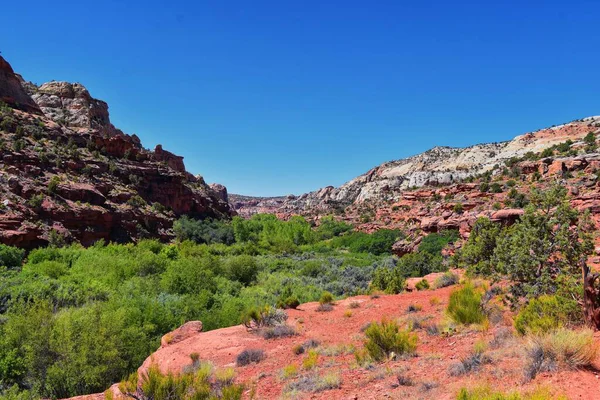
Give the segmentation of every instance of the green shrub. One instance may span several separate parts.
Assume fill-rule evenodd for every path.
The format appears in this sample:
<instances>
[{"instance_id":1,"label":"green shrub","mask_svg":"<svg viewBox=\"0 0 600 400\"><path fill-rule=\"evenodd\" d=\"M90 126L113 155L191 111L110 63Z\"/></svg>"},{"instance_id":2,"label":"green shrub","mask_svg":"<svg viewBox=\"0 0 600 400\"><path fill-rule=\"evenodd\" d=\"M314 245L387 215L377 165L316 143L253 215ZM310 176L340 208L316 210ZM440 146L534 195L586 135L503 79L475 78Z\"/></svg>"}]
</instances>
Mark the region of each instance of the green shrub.
<instances>
[{"instance_id":1,"label":"green shrub","mask_svg":"<svg viewBox=\"0 0 600 400\"><path fill-rule=\"evenodd\" d=\"M408 330L401 330L396 322L392 321L382 320L382 323L371 323L365 331L366 338L365 347L371 358L376 361L380 361L390 357L392 353L396 355L413 354L416 350L418 338L417 335L412 333Z\"/></svg>"},{"instance_id":2,"label":"green shrub","mask_svg":"<svg viewBox=\"0 0 600 400\"><path fill-rule=\"evenodd\" d=\"M231 224L224 221L211 219L197 220L184 215L173 223L173 230L178 240L182 241L189 240L199 243L205 243L209 244L216 243L223 243L228 245L233 244L235 240L233 228Z\"/></svg>"},{"instance_id":3,"label":"green shrub","mask_svg":"<svg viewBox=\"0 0 600 400\"><path fill-rule=\"evenodd\" d=\"M334 300L334 299L333 295L329 292L325 291L327 292L323 292L319 300L319 302L321 305L328 304L332 304Z\"/></svg>"},{"instance_id":4,"label":"green shrub","mask_svg":"<svg viewBox=\"0 0 600 400\"><path fill-rule=\"evenodd\" d=\"M24 257L25 251L22 249L2 244L0 244L0 266L4 266L10 269L19 268L21 265Z\"/></svg>"},{"instance_id":5,"label":"green shrub","mask_svg":"<svg viewBox=\"0 0 600 400\"><path fill-rule=\"evenodd\" d=\"M456 274L452 272L449 271L436 278L436 279L434 283L434 288L441 288L453 285L458 283L459 281L459 276Z\"/></svg>"},{"instance_id":6,"label":"green shrub","mask_svg":"<svg viewBox=\"0 0 600 400\"><path fill-rule=\"evenodd\" d=\"M53 175L48 184L48 193L52 194L56 193L56 191L60 182L60 178L56 175Z\"/></svg>"},{"instance_id":7,"label":"green shrub","mask_svg":"<svg viewBox=\"0 0 600 400\"><path fill-rule=\"evenodd\" d=\"M297 297L293 296L290 296L284 299L279 299L277 305L278 308L289 309L296 309L300 304L300 303Z\"/></svg>"},{"instance_id":8,"label":"green shrub","mask_svg":"<svg viewBox=\"0 0 600 400\"><path fill-rule=\"evenodd\" d=\"M528 333L539 334L568 325L570 321L577 320L581 313L580 307L575 300L555 295L544 295L533 299L524 307L523 307L515 319L515 328L520 334L524 335Z\"/></svg>"},{"instance_id":9,"label":"green shrub","mask_svg":"<svg viewBox=\"0 0 600 400\"><path fill-rule=\"evenodd\" d=\"M418 282L417 283L415 286L418 291L425 290L429 289L430 287L429 282L425 279L423 279Z\"/></svg>"},{"instance_id":10,"label":"green shrub","mask_svg":"<svg viewBox=\"0 0 600 400\"><path fill-rule=\"evenodd\" d=\"M511 392L507 393L494 390L487 386L482 386L469 389L461 388L456 397L457 400L567 400L566 396L560 396L552 395L547 389L542 387L534 390L534 391L521 394L517 392Z\"/></svg>"},{"instance_id":11,"label":"green shrub","mask_svg":"<svg viewBox=\"0 0 600 400\"><path fill-rule=\"evenodd\" d=\"M483 312L481 305L482 294L474 288L471 283L467 283L461 288L453 290L450 296L447 311L448 314L455 322L463 324L473 324L482 323L486 318Z\"/></svg>"},{"instance_id":12,"label":"green shrub","mask_svg":"<svg viewBox=\"0 0 600 400\"><path fill-rule=\"evenodd\" d=\"M399 268L389 269L384 267L378 269L374 272L373 277L371 284L372 289L382 290L387 293L392 294L396 294L401 292L405 290L406 284L406 280L402 273L402 272Z\"/></svg>"}]
</instances>

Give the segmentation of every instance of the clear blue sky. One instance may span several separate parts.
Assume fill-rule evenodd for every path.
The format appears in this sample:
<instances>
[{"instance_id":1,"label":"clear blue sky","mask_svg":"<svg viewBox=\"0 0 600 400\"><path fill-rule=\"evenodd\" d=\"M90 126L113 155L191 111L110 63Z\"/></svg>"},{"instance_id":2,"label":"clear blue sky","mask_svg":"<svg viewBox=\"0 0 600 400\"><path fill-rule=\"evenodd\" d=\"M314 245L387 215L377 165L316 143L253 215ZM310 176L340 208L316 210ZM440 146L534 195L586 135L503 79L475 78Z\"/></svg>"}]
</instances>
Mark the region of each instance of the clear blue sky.
<instances>
[{"instance_id":1,"label":"clear blue sky","mask_svg":"<svg viewBox=\"0 0 600 400\"><path fill-rule=\"evenodd\" d=\"M9 1L2 5L0 50L17 71L38 84L52 79L82 82L96 98L108 101L113 123L126 132L138 134L147 148L160 143L168 150L184 156L188 170L203 175L207 181L224 183L231 192L255 195L298 194L324 186L340 184L385 161L406 157L437 145L458 146L509 139L524 132L586 116L600 114L600 37L597 20L600 8L597 1L286 1L69 1Z\"/></svg>"}]
</instances>

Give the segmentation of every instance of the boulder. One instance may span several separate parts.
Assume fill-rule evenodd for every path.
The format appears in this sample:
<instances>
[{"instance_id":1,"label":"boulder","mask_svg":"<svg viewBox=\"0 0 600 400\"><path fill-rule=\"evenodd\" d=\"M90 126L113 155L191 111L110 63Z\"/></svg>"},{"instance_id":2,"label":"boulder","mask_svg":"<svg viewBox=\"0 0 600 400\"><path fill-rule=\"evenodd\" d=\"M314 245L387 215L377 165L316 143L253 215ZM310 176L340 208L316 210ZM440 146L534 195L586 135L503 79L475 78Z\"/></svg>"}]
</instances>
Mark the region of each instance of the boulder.
<instances>
[{"instance_id":1,"label":"boulder","mask_svg":"<svg viewBox=\"0 0 600 400\"><path fill-rule=\"evenodd\" d=\"M199 333L202 332L203 326L202 321L189 321L173 331L164 335L161 339L161 347L165 347L182 341Z\"/></svg>"}]
</instances>

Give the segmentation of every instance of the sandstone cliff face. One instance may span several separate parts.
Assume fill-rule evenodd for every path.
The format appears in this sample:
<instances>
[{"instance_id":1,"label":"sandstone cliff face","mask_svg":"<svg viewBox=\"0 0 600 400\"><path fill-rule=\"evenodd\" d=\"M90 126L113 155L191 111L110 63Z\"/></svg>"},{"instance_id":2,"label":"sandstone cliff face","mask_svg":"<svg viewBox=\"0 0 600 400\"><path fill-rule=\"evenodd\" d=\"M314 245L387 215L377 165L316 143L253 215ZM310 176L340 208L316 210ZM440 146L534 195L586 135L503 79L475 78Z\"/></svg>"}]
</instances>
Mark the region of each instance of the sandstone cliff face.
<instances>
[{"instance_id":1,"label":"sandstone cliff face","mask_svg":"<svg viewBox=\"0 0 600 400\"><path fill-rule=\"evenodd\" d=\"M20 80L17 76L8 62L1 57L0 58L0 101L11 105L16 108L29 112L39 114L40 110L36 103L28 96L21 84Z\"/></svg>"},{"instance_id":2,"label":"sandstone cliff face","mask_svg":"<svg viewBox=\"0 0 600 400\"><path fill-rule=\"evenodd\" d=\"M164 150L159 144L154 151L145 150L138 137L125 134L110 123L107 103L92 97L86 88L76 83L52 82L37 86L21 81L6 61L0 57L0 97L5 104L0 111L0 242L30 248L47 243L50 237L58 235L68 241L78 241L86 245L100 239L123 242L145 237L172 238L172 222L176 217L185 214L197 217L228 218L232 213L221 188L216 192L203 181L186 172L182 157Z\"/></svg>"},{"instance_id":3,"label":"sandstone cliff face","mask_svg":"<svg viewBox=\"0 0 600 400\"><path fill-rule=\"evenodd\" d=\"M403 193L409 189L427 186L446 186L460 182L470 177L492 170L497 166L502 166L508 160L514 157L521 157L529 152L539 153L545 149L568 140L579 141L590 131L597 131L600 124L600 117L590 117L563 125L525 134L507 142L475 145L467 148L436 147L424 153L401 160L387 162L376 167L337 188L330 186L298 196L255 198L244 196L230 195L232 205L240 215L249 216L258 212L268 212L283 215L293 213L309 215L329 213L341 210L349 206L367 203L392 202L401 199Z\"/></svg>"}]
</instances>

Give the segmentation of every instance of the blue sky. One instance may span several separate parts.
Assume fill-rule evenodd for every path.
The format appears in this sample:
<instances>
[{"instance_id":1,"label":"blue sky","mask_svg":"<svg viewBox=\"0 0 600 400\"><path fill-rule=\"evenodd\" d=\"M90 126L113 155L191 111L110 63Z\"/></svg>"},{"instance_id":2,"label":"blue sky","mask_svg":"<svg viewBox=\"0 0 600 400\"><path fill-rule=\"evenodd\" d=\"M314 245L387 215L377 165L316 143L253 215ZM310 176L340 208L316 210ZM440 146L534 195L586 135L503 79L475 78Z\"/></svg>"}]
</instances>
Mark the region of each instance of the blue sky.
<instances>
[{"instance_id":1,"label":"blue sky","mask_svg":"<svg viewBox=\"0 0 600 400\"><path fill-rule=\"evenodd\" d=\"M298 194L328 185L338 185L385 161L406 157L437 145L458 146L509 139L518 134L581 117L600 114L599 41L597 22L600 5L597 1L451 1L177 1L53 1L32 0L2 4L0 52L26 79L39 83L54 79L82 82L95 97L108 101L113 123L126 132L138 134L147 148L161 143L164 148L184 156L189 171L203 175L207 181L225 183L230 192L257 195Z\"/></svg>"}]
</instances>

